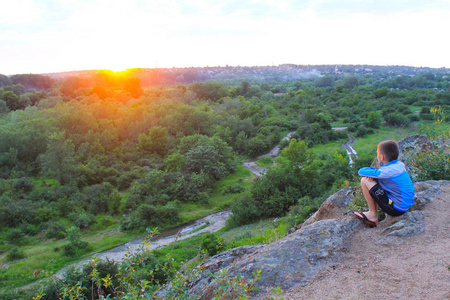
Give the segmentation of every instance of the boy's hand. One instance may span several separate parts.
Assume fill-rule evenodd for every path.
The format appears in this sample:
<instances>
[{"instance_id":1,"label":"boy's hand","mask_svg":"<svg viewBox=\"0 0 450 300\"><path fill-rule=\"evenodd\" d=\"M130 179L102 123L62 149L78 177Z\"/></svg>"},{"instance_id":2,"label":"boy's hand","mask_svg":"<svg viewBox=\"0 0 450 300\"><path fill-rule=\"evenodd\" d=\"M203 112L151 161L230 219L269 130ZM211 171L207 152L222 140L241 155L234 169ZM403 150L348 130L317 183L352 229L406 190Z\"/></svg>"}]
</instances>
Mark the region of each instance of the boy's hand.
<instances>
[{"instance_id":1,"label":"boy's hand","mask_svg":"<svg viewBox=\"0 0 450 300\"><path fill-rule=\"evenodd\" d=\"M379 181L371 177L364 177L369 181L373 182L377 182Z\"/></svg>"}]
</instances>

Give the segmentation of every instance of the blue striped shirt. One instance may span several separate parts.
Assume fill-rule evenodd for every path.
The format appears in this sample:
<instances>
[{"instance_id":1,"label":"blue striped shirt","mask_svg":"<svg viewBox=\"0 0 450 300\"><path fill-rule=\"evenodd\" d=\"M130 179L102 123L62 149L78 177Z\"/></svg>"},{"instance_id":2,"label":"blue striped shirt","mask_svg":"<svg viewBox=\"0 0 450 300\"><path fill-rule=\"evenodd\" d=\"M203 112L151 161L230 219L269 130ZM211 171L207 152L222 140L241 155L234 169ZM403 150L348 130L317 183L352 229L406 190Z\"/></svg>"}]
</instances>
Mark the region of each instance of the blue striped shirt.
<instances>
[{"instance_id":1,"label":"blue striped shirt","mask_svg":"<svg viewBox=\"0 0 450 300\"><path fill-rule=\"evenodd\" d=\"M414 203L414 186L410 177L405 168L405 165L401 162L397 160L393 160L377 169L372 167L365 167L360 169L357 173L361 176L369 177L377 179L379 184L385 191L389 199L393 201L393 207L398 210L404 212L408 210Z\"/></svg>"}]
</instances>

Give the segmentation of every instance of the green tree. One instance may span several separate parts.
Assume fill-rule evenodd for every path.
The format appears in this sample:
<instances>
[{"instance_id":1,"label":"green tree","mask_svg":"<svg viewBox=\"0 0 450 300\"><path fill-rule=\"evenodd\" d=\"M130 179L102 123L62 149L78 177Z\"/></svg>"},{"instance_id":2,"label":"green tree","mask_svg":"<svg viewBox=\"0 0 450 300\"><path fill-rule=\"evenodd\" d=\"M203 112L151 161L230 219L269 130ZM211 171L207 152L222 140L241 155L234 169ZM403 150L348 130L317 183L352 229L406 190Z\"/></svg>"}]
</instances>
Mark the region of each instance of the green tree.
<instances>
[{"instance_id":1,"label":"green tree","mask_svg":"<svg viewBox=\"0 0 450 300\"><path fill-rule=\"evenodd\" d=\"M380 127L382 120L382 116L380 112L378 111L372 111L370 112L369 113L366 121L366 125L368 126L376 129Z\"/></svg>"},{"instance_id":2,"label":"green tree","mask_svg":"<svg viewBox=\"0 0 450 300\"><path fill-rule=\"evenodd\" d=\"M48 140L47 151L40 156L42 172L46 175L58 179L62 184L66 184L76 179L76 160L74 156L75 152L75 147L71 140L66 140L64 131L60 133L53 133Z\"/></svg>"},{"instance_id":3,"label":"green tree","mask_svg":"<svg viewBox=\"0 0 450 300\"><path fill-rule=\"evenodd\" d=\"M291 139L289 146L284 149L283 148L282 155L286 157L291 161L293 165L299 167L306 162L309 158L310 154L304 141L300 140L298 141L295 139Z\"/></svg>"},{"instance_id":4,"label":"green tree","mask_svg":"<svg viewBox=\"0 0 450 300\"><path fill-rule=\"evenodd\" d=\"M177 152L174 153L166 157L166 170L169 172L178 172L182 171L186 164L186 159L184 156Z\"/></svg>"},{"instance_id":5,"label":"green tree","mask_svg":"<svg viewBox=\"0 0 450 300\"><path fill-rule=\"evenodd\" d=\"M10 78L2 74L0 74L0 87L10 85L12 84L12 82Z\"/></svg>"},{"instance_id":6,"label":"green tree","mask_svg":"<svg viewBox=\"0 0 450 300\"><path fill-rule=\"evenodd\" d=\"M14 92L10 91L5 91L2 96L2 100L5 101L8 108L13 111L14 110L20 109L21 107L19 100L19 96L17 96Z\"/></svg>"},{"instance_id":7,"label":"green tree","mask_svg":"<svg viewBox=\"0 0 450 300\"><path fill-rule=\"evenodd\" d=\"M138 147L141 151L153 153L156 153L163 156L167 153L169 147L168 142L169 144L169 137L167 128L156 126L151 128L150 129L148 134L143 133L139 135Z\"/></svg>"},{"instance_id":8,"label":"green tree","mask_svg":"<svg viewBox=\"0 0 450 300\"><path fill-rule=\"evenodd\" d=\"M374 91L374 94L375 98L379 99L380 98L386 96L389 92L389 88L385 87L381 88L380 88Z\"/></svg>"},{"instance_id":9,"label":"green tree","mask_svg":"<svg viewBox=\"0 0 450 300\"><path fill-rule=\"evenodd\" d=\"M348 75L344 77L343 82L344 86L349 89L352 89L358 86L358 80L357 76L352 75Z\"/></svg>"}]
</instances>

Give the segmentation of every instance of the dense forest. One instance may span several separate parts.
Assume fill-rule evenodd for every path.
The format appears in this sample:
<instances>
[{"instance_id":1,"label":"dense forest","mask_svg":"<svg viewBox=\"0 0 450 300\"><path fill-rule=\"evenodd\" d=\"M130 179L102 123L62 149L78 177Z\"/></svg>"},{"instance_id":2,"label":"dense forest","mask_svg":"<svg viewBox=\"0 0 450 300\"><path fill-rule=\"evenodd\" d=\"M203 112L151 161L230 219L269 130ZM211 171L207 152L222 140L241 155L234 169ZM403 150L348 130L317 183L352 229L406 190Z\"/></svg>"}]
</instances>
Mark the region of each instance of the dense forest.
<instances>
[{"instance_id":1,"label":"dense forest","mask_svg":"<svg viewBox=\"0 0 450 300\"><path fill-rule=\"evenodd\" d=\"M413 69L366 66L339 66L298 68L288 65L276 68L241 68L233 73L233 68L177 69L150 70L136 69L123 72L97 71L47 75L21 74L10 76L0 75L0 261L9 267L0 269L0 290L13 291L12 284L19 286L36 280L32 267L18 266L18 261L28 256L27 252L43 244L61 240L52 256L61 258L39 267L55 271L83 255L99 250L83 239L91 234L117 228L130 238L141 235L149 228L165 229L188 221L195 217L185 212L207 208L211 211L230 208L233 216L228 221L228 229L270 218L282 217L295 211L295 224L304 221L329 194L356 180L355 171L359 166L371 164L376 149L361 153L351 168L345 150L313 151L316 146L346 141L349 133L360 139L383 130L409 129L437 136L447 124L450 100L448 69ZM263 177L242 179L227 185L223 180L242 172L242 162L270 151L289 132L295 132L291 140L281 143L282 151L276 163ZM213 200L219 189L232 200L218 205ZM346 127L337 132L333 127ZM49 300L58 296L47 294Z\"/></svg>"}]
</instances>

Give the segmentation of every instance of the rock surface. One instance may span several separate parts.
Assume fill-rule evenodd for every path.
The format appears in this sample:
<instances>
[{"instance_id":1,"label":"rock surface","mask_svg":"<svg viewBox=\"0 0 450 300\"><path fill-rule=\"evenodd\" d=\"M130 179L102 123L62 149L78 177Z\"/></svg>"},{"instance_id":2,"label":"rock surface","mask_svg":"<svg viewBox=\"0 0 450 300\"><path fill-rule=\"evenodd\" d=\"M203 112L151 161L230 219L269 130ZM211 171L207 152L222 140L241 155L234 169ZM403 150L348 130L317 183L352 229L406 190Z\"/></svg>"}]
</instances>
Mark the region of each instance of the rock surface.
<instances>
[{"instance_id":1,"label":"rock surface","mask_svg":"<svg viewBox=\"0 0 450 300\"><path fill-rule=\"evenodd\" d=\"M337 192L325 200L324 202L314 214L303 223L303 226L306 226L320 220L331 219L336 219L342 216L350 202L356 197L359 187L347 187Z\"/></svg>"},{"instance_id":2,"label":"rock surface","mask_svg":"<svg viewBox=\"0 0 450 300\"><path fill-rule=\"evenodd\" d=\"M317 275L319 271L331 266L346 252L353 235L365 227L357 218L341 214L355 194L355 188L348 187L343 189L327 199L316 214L306 221L301 229L269 245L249 246L233 249L217 255L206 261L201 266L203 272L197 281L191 283L191 294L197 295L202 299L212 299L214 295L215 283L211 274L224 267L228 267L228 277L233 278L240 273L245 279L251 279L254 271L261 270L261 279L254 284L261 290L251 295L251 299L265 299L268 292L275 287L280 287L284 290L289 289L305 282ZM381 244L399 245L406 238L423 233L425 229L424 216L423 211L411 211L400 217L387 219L380 223L382 239ZM416 184L417 196L417 204L416 209L422 209L442 193L441 187L450 185L450 181L427 181Z\"/></svg>"}]
</instances>

